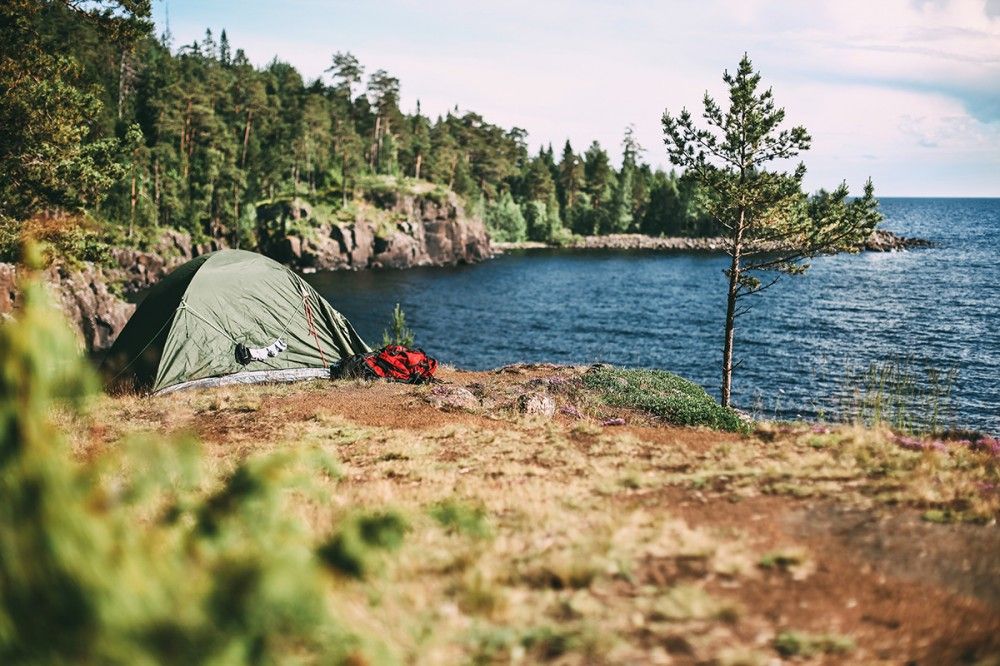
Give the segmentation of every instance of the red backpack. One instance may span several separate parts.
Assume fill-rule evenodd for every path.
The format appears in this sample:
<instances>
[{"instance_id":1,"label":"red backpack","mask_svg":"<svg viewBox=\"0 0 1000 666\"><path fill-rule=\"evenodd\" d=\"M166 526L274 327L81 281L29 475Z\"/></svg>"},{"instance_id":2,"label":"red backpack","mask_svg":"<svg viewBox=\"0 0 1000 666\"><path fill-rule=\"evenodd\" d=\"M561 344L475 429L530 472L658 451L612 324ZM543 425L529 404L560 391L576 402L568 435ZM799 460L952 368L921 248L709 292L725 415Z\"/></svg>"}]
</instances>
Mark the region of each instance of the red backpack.
<instances>
[{"instance_id":1,"label":"red backpack","mask_svg":"<svg viewBox=\"0 0 1000 666\"><path fill-rule=\"evenodd\" d=\"M417 384L433 381L433 376L437 368L437 361L418 349L414 350L400 345L388 345L380 350L364 357L364 363L373 374L378 377L401 382Z\"/></svg>"}]
</instances>

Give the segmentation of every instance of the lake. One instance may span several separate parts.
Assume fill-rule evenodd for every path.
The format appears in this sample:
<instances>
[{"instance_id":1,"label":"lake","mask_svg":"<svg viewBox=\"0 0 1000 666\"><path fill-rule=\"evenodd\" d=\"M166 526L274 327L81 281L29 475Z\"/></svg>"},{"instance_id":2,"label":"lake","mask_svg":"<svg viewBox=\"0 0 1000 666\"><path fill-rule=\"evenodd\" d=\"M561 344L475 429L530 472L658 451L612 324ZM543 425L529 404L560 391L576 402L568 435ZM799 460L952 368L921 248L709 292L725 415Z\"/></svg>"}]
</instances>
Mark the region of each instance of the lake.
<instances>
[{"instance_id":1,"label":"lake","mask_svg":"<svg viewBox=\"0 0 1000 666\"><path fill-rule=\"evenodd\" d=\"M1000 199L882 199L885 229L933 241L935 247L895 253L869 253L818 257L804 276L786 278L755 300L753 311L737 321L734 404L765 416L814 418L830 413L848 378L870 364L906 358L914 369L957 370L951 403L955 425L998 432L1000 423ZM467 369L484 369L521 361L587 364L598 362L666 369L696 381L718 397L725 304L725 256L608 251L534 250L513 252L473 266L314 274L305 277L354 323L362 337L378 345L395 303L401 303L419 346L443 362Z\"/></svg>"}]
</instances>

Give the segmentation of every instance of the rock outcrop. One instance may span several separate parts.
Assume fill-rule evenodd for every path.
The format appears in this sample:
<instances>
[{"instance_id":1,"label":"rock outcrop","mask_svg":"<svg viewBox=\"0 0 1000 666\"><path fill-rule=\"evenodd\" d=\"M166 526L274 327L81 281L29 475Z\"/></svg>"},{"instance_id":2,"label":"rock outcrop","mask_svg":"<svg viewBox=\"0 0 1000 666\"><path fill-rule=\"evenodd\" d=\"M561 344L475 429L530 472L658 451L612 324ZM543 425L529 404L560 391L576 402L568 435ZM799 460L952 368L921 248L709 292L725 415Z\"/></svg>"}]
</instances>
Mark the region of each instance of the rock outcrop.
<instances>
[{"instance_id":1,"label":"rock outcrop","mask_svg":"<svg viewBox=\"0 0 1000 666\"><path fill-rule=\"evenodd\" d=\"M380 209L361 207L353 220L339 223L313 221L313 225L304 231L289 231L264 244L262 250L270 256L301 270L357 270L373 268L404 268L433 265L438 266L477 262L490 257L493 253L484 223L480 219L468 216L457 196L450 192L440 197L433 197L428 194L384 193L379 198ZM287 208L272 209L259 211L263 215L292 216ZM310 215L309 210L297 205L291 208L300 215ZM287 226L287 219L281 218L277 227ZM369 214L377 209L377 215Z\"/></svg>"},{"instance_id":2,"label":"rock outcrop","mask_svg":"<svg viewBox=\"0 0 1000 666\"><path fill-rule=\"evenodd\" d=\"M143 251L129 248L115 248L112 252L115 266L107 271L109 278L120 284L124 295L131 298L154 284L179 265L199 255L227 248L228 244L223 239L215 239L202 243L194 243L188 234L175 230L165 230L155 244L147 250Z\"/></svg>"},{"instance_id":3,"label":"rock outcrop","mask_svg":"<svg viewBox=\"0 0 1000 666\"><path fill-rule=\"evenodd\" d=\"M901 236L887 230L875 229L866 241L863 248L865 251L882 252L890 252L904 250L912 248L929 247L933 244L924 239Z\"/></svg>"},{"instance_id":4,"label":"rock outcrop","mask_svg":"<svg viewBox=\"0 0 1000 666\"><path fill-rule=\"evenodd\" d=\"M110 346L135 309L135 305L127 302L109 289L109 276L106 270L88 263L79 268L70 269L61 265L51 266L43 272L43 278L50 288L57 303L77 333L81 348L89 352L105 350ZM17 287L18 268L10 264L0 264L0 315L8 315L16 306L20 296Z\"/></svg>"}]
</instances>

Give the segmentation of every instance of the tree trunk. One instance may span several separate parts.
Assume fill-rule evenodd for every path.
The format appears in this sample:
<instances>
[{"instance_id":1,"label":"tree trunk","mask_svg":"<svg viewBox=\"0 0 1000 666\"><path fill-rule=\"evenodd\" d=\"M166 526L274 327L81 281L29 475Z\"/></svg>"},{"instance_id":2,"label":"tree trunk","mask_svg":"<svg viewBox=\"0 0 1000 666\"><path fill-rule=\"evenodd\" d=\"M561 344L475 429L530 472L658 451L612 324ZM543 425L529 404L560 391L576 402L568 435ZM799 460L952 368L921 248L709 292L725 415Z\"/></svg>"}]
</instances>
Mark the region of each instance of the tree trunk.
<instances>
[{"instance_id":1,"label":"tree trunk","mask_svg":"<svg viewBox=\"0 0 1000 666\"><path fill-rule=\"evenodd\" d=\"M183 179L187 182L189 165L189 154L188 147L192 140L190 127L191 123L191 114L193 101L190 97L187 101L186 109L184 114L180 142L180 152L182 157L188 156L184 161L183 168Z\"/></svg>"},{"instance_id":2,"label":"tree trunk","mask_svg":"<svg viewBox=\"0 0 1000 666\"><path fill-rule=\"evenodd\" d=\"M132 169L131 182L130 211L130 216L128 232L128 238L131 239L133 235L137 202L137 186L136 179L135 168L134 165Z\"/></svg>"},{"instance_id":3,"label":"tree trunk","mask_svg":"<svg viewBox=\"0 0 1000 666\"><path fill-rule=\"evenodd\" d=\"M242 168L244 167L247 154L248 144L251 131L253 110L252 109L248 109L244 133L242 151L240 166Z\"/></svg>"},{"instance_id":4,"label":"tree trunk","mask_svg":"<svg viewBox=\"0 0 1000 666\"><path fill-rule=\"evenodd\" d=\"M154 225L159 225L160 217L160 176L158 159L154 159L153 163L154 181L153 179L154 195Z\"/></svg>"},{"instance_id":5,"label":"tree trunk","mask_svg":"<svg viewBox=\"0 0 1000 666\"><path fill-rule=\"evenodd\" d=\"M240 214L240 195L238 186L235 183L233 187L234 205L233 244L234 248L239 249L239 228L240 220L239 222Z\"/></svg>"},{"instance_id":6,"label":"tree trunk","mask_svg":"<svg viewBox=\"0 0 1000 666\"><path fill-rule=\"evenodd\" d=\"M123 115L123 108L126 89L126 59L127 53L125 49L123 49L120 56L119 79L118 84L117 107L117 119L120 121Z\"/></svg>"},{"instance_id":7,"label":"tree trunk","mask_svg":"<svg viewBox=\"0 0 1000 666\"><path fill-rule=\"evenodd\" d=\"M420 179L420 173L422 161L422 153L418 153L416 157L414 179Z\"/></svg>"},{"instance_id":8,"label":"tree trunk","mask_svg":"<svg viewBox=\"0 0 1000 666\"><path fill-rule=\"evenodd\" d=\"M381 117L377 115L375 124L373 140L370 153L370 168L377 172L376 168L378 155L378 148L381 124Z\"/></svg>"},{"instance_id":9,"label":"tree trunk","mask_svg":"<svg viewBox=\"0 0 1000 666\"><path fill-rule=\"evenodd\" d=\"M342 154L342 207L345 207L347 203L347 174L348 156L346 148Z\"/></svg>"},{"instance_id":10,"label":"tree trunk","mask_svg":"<svg viewBox=\"0 0 1000 666\"><path fill-rule=\"evenodd\" d=\"M729 272L729 285L727 299L727 311L725 325L725 336L722 373L721 404L725 407L731 407L731 384L733 364L734 332L735 327L736 305L739 283L745 214L745 212L741 209L733 243L731 266Z\"/></svg>"}]
</instances>

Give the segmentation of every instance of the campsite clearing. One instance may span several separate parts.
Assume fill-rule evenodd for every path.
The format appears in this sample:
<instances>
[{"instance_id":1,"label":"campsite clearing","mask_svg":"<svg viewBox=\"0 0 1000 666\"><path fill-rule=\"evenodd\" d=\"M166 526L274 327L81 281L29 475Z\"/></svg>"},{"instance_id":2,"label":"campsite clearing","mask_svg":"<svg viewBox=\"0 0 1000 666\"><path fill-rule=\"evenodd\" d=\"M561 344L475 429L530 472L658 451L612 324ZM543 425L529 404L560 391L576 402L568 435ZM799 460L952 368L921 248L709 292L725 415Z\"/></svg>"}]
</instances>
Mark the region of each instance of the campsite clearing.
<instances>
[{"instance_id":1,"label":"campsite clearing","mask_svg":"<svg viewBox=\"0 0 1000 666\"><path fill-rule=\"evenodd\" d=\"M492 372L440 371L446 383L424 386L352 381L230 387L150 398L101 398L80 424L62 420L79 460L90 460L138 433L195 433L217 481L249 457L291 450L318 450L338 460L339 471L317 480L324 496L289 494L289 507L319 539L344 516L360 508L398 511L410 526L399 551L383 556L380 567L365 579L339 581L330 590L344 625L378 639L400 663L763 663L792 659L817 662L994 663L1000 654L1000 577L996 457L975 450L914 451L898 446L890 432L854 428L772 427L747 435L663 425L647 414L604 403L580 381L583 369L518 365Z\"/></svg>"}]
</instances>

